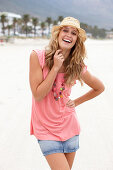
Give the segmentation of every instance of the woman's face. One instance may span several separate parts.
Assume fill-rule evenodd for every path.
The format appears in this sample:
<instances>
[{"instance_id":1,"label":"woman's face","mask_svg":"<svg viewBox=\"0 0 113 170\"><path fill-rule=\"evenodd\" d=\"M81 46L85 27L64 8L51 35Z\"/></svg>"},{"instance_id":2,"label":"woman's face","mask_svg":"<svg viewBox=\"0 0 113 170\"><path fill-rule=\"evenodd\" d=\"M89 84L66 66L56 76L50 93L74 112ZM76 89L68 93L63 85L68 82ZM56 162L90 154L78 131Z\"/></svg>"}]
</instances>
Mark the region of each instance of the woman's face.
<instances>
[{"instance_id":1,"label":"woman's face","mask_svg":"<svg viewBox=\"0 0 113 170\"><path fill-rule=\"evenodd\" d=\"M62 28L59 34L58 40L59 44L59 47L64 50L69 50L75 45L77 38L78 34L78 30L75 28L68 26L66 26Z\"/></svg>"}]
</instances>

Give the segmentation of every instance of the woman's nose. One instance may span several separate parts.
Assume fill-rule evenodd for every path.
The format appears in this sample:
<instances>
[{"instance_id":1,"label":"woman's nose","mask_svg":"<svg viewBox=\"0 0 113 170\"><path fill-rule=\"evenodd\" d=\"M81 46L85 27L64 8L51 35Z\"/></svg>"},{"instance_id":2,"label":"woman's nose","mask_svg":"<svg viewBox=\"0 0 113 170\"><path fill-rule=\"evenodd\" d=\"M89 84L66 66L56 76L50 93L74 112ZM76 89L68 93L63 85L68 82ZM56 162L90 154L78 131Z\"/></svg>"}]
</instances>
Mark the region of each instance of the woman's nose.
<instances>
[{"instance_id":1,"label":"woman's nose","mask_svg":"<svg viewBox=\"0 0 113 170\"><path fill-rule=\"evenodd\" d=\"M67 35L69 37L71 37L71 32L68 32Z\"/></svg>"}]
</instances>

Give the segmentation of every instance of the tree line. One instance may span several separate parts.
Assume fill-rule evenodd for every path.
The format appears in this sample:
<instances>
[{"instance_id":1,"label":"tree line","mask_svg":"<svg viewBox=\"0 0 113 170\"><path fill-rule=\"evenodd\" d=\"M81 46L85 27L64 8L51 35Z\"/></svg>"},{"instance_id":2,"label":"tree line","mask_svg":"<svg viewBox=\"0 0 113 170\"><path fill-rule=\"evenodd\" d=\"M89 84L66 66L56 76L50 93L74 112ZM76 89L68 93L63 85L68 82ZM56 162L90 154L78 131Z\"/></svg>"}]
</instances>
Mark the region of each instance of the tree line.
<instances>
[{"instance_id":1,"label":"tree line","mask_svg":"<svg viewBox=\"0 0 113 170\"><path fill-rule=\"evenodd\" d=\"M9 37L10 35L11 29L13 32L13 36L17 35L17 32L21 34L26 34L26 37L28 37L31 33L35 38L38 34L37 26L40 26L41 30L41 34L42 38L44 35L44 31L48 26L48 35L45 36L51 35L50 34L50 29L51 24L54 25L56 25L63 20L64 17L62 16L57 16L59 17L55 20L54 21L51 17L47 17L45 21L39 21L39 18L35 17L32 17L28 14L24 14L21 19L13 18L12 24L10 24L9 25L7 16L3 15L1 15L0 20L2 27L1 33L2 32L4 36L6 35L5 30L7 30L7 33ZM85 33L89 33L95 38L105 38L106 36L106 31L108 30L97 28L99 27L95 26L94 27L84 23L81 23L81 28L82 28L87 32ZM111 30L113 30L112 28Z\"/></svg>"},{"instance_id":2,"label":"tree line","mask_svg":"<svg viewBox=\"0 0 113 170\"><path fill-rule=\"evenodd\" d=\"M39 21L39 18L35 17L31 17L29 14L25 14L21 17L23 18L16 19L18 18L13 18L12 24L9 24L9 21L6 15L2 14L4 15L1 15L0 20L2 26L1 31L4 36L6 35L5 31L7 30L8 34L9 37L10 35L11 30L13 30L13 35L15 36L17 32L21 34L26 34L26 37L28 37L30 33L31 35L33 32L34 36L35 37L36 37L38 33L37 28L37 26L40 26L41 30L41 35L44 36L44 30L48 27L49 32L47 33L50 34L50 26L51 24L56 25L63 20L63 16L58 16L57 20L52 20L52 18L51 17L47 17L45 21Z\"/></svg>"},{"instance_id":3,"label":"tree line","mask_svg":"<svg viewBox=\"0 0 113 170\"><path fill-rule=\"evenodd\" d=\"M91 37L98 38L105 38L106 36L106 32L107 30L103 28L98 28L98 26L93 26L95 27L85 24L86 23L81 23L81 27L84 29L85 29L86 32L91 34L93 36Z\"/></svg>"}]
</instances>

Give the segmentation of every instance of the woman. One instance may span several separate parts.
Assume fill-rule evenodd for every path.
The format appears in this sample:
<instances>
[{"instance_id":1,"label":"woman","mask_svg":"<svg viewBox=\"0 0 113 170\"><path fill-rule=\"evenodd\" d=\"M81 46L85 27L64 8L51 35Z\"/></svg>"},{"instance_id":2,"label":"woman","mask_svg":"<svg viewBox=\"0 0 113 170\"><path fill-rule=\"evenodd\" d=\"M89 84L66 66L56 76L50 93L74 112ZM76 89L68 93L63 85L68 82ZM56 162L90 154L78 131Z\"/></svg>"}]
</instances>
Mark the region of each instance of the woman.
<instances>
[{"instance_id":1,"label":"woman","mask_svg":"<svg viewBox=\"0 0 113 170\"><path fill-rule=\"evenodd\" d=\"M81 104L86 101L91 99L95 97L104 91L104 86L102 82L91 74L84 63L84 59L86 55L85 50L84 42L86 39L86 34L84 30L80 28L80 24L78 20L72 17L66 17L60 24L59 26L53 26L52 32L52 36L49 44L46 50L33 50L30 57L30 82L31 90L33 95L32 100L31 130L31 134L35 135L37 139L40 146L41 150L47 161L49 165L52 170L71 170L76 151L79 147L79 141L80 127L75 110L75 107ZM71 91L71 87L75 84L77 79L81 82L81 84L85 83L92 88L91 90L82 96L74 100L69 99Z\"/></svg>"}]
</instances>

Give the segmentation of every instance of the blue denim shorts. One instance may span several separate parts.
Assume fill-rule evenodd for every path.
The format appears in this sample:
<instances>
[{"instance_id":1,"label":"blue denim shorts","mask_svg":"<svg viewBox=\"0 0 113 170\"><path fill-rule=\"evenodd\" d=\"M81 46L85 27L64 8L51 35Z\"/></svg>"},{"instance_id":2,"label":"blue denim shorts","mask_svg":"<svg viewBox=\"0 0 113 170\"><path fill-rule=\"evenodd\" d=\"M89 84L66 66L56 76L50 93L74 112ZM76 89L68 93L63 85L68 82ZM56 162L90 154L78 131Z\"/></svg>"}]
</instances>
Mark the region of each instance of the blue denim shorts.
<instances>
[{"instance_id":1,"label":"blue denim shorts","mask_svg":"<svg viewBox=\"0 0 113 170\"><path fill-rule=\"evenodd\" d=\"M67 153L76 152L79 148L79 135L77 135L65 141L61 141L47 140L41 140L37 139L41 150L44 156L55 153Z\"/></svg>"}]
</instances>

